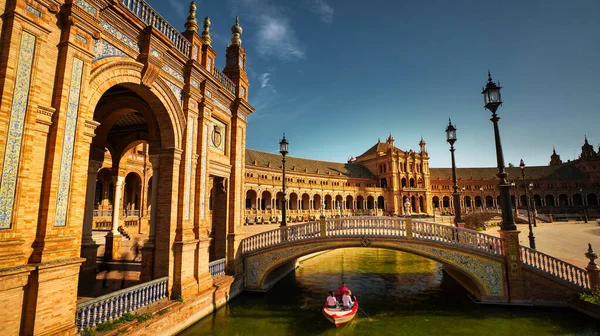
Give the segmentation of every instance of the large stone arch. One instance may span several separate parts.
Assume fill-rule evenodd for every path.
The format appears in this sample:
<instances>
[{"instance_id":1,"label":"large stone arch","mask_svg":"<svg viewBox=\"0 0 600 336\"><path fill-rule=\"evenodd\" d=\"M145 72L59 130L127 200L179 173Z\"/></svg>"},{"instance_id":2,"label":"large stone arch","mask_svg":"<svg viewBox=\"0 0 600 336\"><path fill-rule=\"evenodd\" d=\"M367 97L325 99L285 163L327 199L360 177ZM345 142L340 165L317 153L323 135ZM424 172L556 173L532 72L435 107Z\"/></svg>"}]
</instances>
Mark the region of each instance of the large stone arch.
<instances>
[{"instance_id":1,"label":"large stone arch","mask_svg":"<svg viewBox=\"0 0 600 336\"><path fill-rule=\"evenodd\" d=\"M85 118L91 120L97 105L104 93L116 85L122 85L139 95L149 106L154 115L161 134L161 148L182 148L183 131L185 127L185 119L179 98L172 91L164 80L157 76L149 87L142 84L142 73L144 65L129 58L111 57L94 63L91 71L90 80L86 91L88 95L83 101L82 112Z\"/></svg>"},{"instance_id":2,"label":"large stone arch","mask_svg":"<svg viewBox=\"0 0 600 336\"><path fill-rule=\"evenodd\" d=\"M441 263L450 266L469 279L477 289L478 293L474 293L480 300L488 302L508 302L508 293L505 282L506 278L504 260L500 257L494 257L462 248L432 242L420 241L409 241L405 239L381 238L364 238L344 238L323 240L315 239L271 247L249 254L245 258L245 285L247 290L258 291L266 291L273 285L266 282L270 273L282 266L305 255L333 249L355 247L363 247L382 248L415 254Z\"/></svg>"}]
</instances>

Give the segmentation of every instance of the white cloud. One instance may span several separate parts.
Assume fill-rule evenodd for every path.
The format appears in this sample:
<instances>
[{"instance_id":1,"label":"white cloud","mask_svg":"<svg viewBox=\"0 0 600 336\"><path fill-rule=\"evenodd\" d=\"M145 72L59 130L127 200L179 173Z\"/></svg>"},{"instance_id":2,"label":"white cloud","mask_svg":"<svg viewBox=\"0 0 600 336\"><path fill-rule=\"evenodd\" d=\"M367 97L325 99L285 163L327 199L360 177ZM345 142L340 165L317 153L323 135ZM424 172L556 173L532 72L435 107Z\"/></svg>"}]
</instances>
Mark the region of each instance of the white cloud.
<instances>
[{"instance_id":1,"label":"white cloud","mask_svg":"<svg viewBox=\"0 0 600 336\"><path fill-rule=\"evenodd\" d=\"M258 28L256 34L257 38L255 42L257 50L260 56L269 59L276 59L282 61L291 61L305 58L305 52L298 40L290 22L290 18L282 7L274 5L271 0L231 0L235 11L241 11L248 15L247 19L252 21Z\"/></svg>"},{"instance_id":2,"label":"white cloud","mask_svg":"<svg viewBox=\"0 0 600 336\"><path fill-rule=\"evenodd\" d=\"M268 73L263 73L258 76L261 84L261 88L265 88L265 87L269 86L270 76L272 74Z\"/></svg>"},{"instance_id":3,"label":"white cloud","mask_svg":"<svg viewBox=\"0 0 600 336\"><path fill-rule=\"evenodd\" d=\"M321 21L325 23L332 24L333 20L334 9L328 4L326 0L310 0L310 5L311 11L315 13L320 16Z\"/></svg>"}]
</instances>

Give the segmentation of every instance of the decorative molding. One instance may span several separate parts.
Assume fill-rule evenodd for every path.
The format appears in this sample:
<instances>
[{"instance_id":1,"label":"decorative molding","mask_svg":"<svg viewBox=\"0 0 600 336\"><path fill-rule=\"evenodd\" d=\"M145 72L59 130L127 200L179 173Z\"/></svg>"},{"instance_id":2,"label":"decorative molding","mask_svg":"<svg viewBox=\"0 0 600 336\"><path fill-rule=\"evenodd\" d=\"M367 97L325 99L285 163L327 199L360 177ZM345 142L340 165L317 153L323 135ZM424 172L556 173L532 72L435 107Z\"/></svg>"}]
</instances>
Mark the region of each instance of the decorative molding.
<instances>
[{"instance_id":1,"label":"decorative molding","mask_svg":"<svg viewBox=\"0 0 600 336\"><path fill-rule=\"evenodd\" d=\"M197 80L193 79L191 79L191 85L196 88L199 88L200 84Z\"/></svg>"},{"instance_id":2,"label":"decorative molding","mask_svg":"<svg viewBox=\"0 0 600 336\"><path fill-rule=\"evenodd\" d=\"M32 14L38 17L41 17L41 11L33 7L29 4L26 4L26 10Z\"/></svg>"},{"instance_id":3,"label":"decorative molding","mask_svg":"<svg viewBox=\"0 0 600 336\"><path fill-rule=\"evenodd\" d=\"M115 46L103 39L99 39L94 41L94 57L92 61L93 63L101 59L109 57L130 57L127 54Z\"/></svg>"},{"instance_id":4,"label":"decorative molding","mask_svg":"<svg viewBox=\"0 0 600 336\"><path fill-rule=\"evenodd\" d=\"M207 90L206 92L206 96L213 98L212 97L212 92Z\"/></svg>"},{"instance_id":5,"label":"decorative molding","mask_svg":"<svg viewBox=\"0 0 600 336\"><path fill-rule=\"evenodd\" d=\"M88 41L86 40L88 39L83 36L79 34L76 34L76 39L81 42L87 45Z\"/></svg>"},{"instance_id":6,"label":"decorative molding","mask_svg":"<svg viewBox=\"0 0 600 336\"><path fill-rule=\"evenodd\" d=\"M190 117L189 118L187 133L186 154L185 161L186 159L186 171L184 191L184 220L189 220L190 216L190 212L191 186L192 162L192 150L194 138L194 118Z\"/></svg>"},{"instance_id":7,"label":"decorative molding","mask_svg":"<svg viewBox=\"0 0 600 336\"><path fill-rule=\"evenodd\" d=\"M143 85L150 88L157 77L160 73L160 68L156 66L149 62L147 62L142 72L142 77L141 81L142 85Z\"/></svg>"},{"instance_id":8,"label":"decorative molding","mask_svg":"<svg viewBox=\"0 0 600 336\"><path fill-rule=\"evenodd\" d=\"M180 106L182 105L182 97L183 99L182 93L182 89L173 83L166 79L165 80L165 81L170 88L174 94L179 100Z\"/></svg>"},{"instance_id":9,"label":"decorative molding","mask_svg":"<svg viewBox=\"0 0 600 336\"><path fill-rule=\"evenodd\" d=\"M207 123L204 127L204 131L202 137L202 147L201 158L202 162L201 169L201 182L200 195L202 195L200 202L200 218L202 221L205 217L205 210L206 196L205 191L206 187L207 159L207 144L208 138L209 126Z\"/></svg>"},{"instance_id":10,"label":"decorative molding","mask_svg":"<svg viewBox=\"0 0 600 336\"><path fill-rule=\"evenodd\" d=\"M153 48L151 48L150 53L150 55L159 59L162 57L162 54L157 50Z\"/></svg>"},{"instance_id":11,"label":"decorative molding","mask_svg":"<svg viewBox=\"0 0 600 336\"><path fill-rule=\"evenodd\" d=\"M103 20L100 20L100 24L102 28L103 28L109 33L133 49L137 51L139 50L139 48L137 42L127 36L116 29L107 22Z\"/></svg>"},{"instance_id":12,"label":"decorative molding","mask_svg":"<svg viewBox=\"0 0 600 336\"><path fill-rule=\"evenodd\" d=\"M38 106L36 121L36 122L44 125L49 126L52 124L52 117L56 110L55 108L43 106Z\"/></svg>"},{"instance_id":13,"label":"decorative molding","mask_svg":"<svg viewBox=\"0 0 600 336\"><path fill-rule=\"evenodd\" d=\"M84 135L91 137L93 137L97 134L95 134L95 130L100 124L100 123L94 120L85 120L84 127Z\"/></svg>"},{"instance_id":14,"label":"decorative molding","mask_svg":"<svg viewBox=\"0 0 600 336\"><path fill-rule=\"evenodd\" d=\"M169 74L175 78L183 83L184 81L185 83L184 77L179 73L167 65L164 65L162 69Z\"/></svg>"},{"instance_id":15,"label":"decorative molding","mask_svg":"<svg viewBox=\"0 0 600 336\"><path fill-rule=\"evenodd\" d=\"M93 6L88 3L84 0L75 0L75 1L79 7L80 7L86 11L94 16L97 16L97 9Z\"/></svg>"},{"instance_id":16,"label":"decorative molding","mask_svg":"<svg viewBox=\"0 0 600 336\"><path fill-rule=\"evenodd\" d=\"M220 108L222 110L226 112L231 115L232 112L231 112L230 108L226 106L217 99L215 98L213 98L213 100L214 104Z\"/></svg>"},{"instance_id":17,"label":"decorative molding","mask_svg":"<svg viewBox=\"0 0 600 336\"><path fill-rule=\"evenodd\" d=\"M20 158L21 148L31 81L31 75L36 39L34 35L23 31L21 38L18 61L9 122L0 185L0 229L10 229L12 225L12 215L14 204Z\"/></svg>"},{"instance_id":18,"label":"decorative molding","mask_svg":"<svg viewBox=\"0 0 600 336\"><path fill-rule=\"evenodd\" d=\"M81 92L81 87L84 62L80 59L74 57L68 97L68 106L66 112L66 121L65 125L61 161L59 176L57 197L56 206L56 216L54 226L61 227L66 226L67 210L69 202L70 183L72 170L72 165L74 148L80 96Z\"/></svg>"}]
</instances>

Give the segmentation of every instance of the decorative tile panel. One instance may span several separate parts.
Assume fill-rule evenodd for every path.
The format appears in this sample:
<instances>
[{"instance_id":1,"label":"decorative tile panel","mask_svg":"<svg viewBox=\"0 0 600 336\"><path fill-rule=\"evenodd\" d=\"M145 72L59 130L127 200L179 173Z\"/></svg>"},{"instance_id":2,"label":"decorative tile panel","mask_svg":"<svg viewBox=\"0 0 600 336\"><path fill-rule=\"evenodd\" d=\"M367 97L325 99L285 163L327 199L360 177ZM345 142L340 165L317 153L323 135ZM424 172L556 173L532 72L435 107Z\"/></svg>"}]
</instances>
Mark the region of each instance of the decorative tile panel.
<instances>
[{"instance_id":1,"label":"decorative tile panel","mask_svg":"<svg viewBox=\"0 0 600 336\"><path fill-rule=\"evenodd\" d=\"M200 83L197 80L193 79L191 81L191 85L196 88L199 88Z\"/></svg>"},{"instance_id":2,"label":"decorative tile panel","mask_svg":"<svg viewBox=\"0 0 600 336\"><path fill-rule=\"evenodd\" d=\"M184 77L179 73L167 65L164 65L163 68L164 71L168 73L175 78L182 82L184 82Z\"/></svg>"},{"instance_id":3,"label":"decorative tile panel","mask_svg":"<svg viewBox=\"0 0 600 336\"><path fill-rule=\"evenodd\" d=\"M37 9L28 4L26 6L26 10L32 14L38 17L41 17L41 12Z\"/></svg>"},{"instance_id":4,"label":"decorative tile panel","mask_svg":"<svg viewBox=\"0 0 600 336\"><path fill-rule=\"evenodd\" d=\"M201 182L200 195L202 195L200 202L200 219L205 219L205 206L206 200L205 193L206 183L207 161L207 145L208 137L209 125L205 125L203 134L202 138L201 165Z\"/></svg>"},{"instance_id":5,"label":"decorative tile panel","mask_svg":"<svg viewBox=\"0 0 600 336\"><path fill-rule=\"evenodd\" d=\"M156 49L152 48L150 51L150 55L154 56L155 57L160 59L162 56L162 54L158 51Z\"/></svg>"},{"instance_id":6,"label":"decorative tile panel","mask_svg":"<svg viewBox=\"0 0 600 336\"><path fill-rule=\"evenodd\" d=\"M232 113L231 110L217 99L215 98L213 98L213 100L214 104L224 111L229 113L230 114Z\"/></svg>"},{"instance_id":7,"label":"decorative tile panel","mask_svg":"<svg viewBox=\"0 0 600 336\"><path fill-rule=\"evenodd\" d=\"M0 187L0 229L10 229L12 217L17 180L25 118L31 81L31 72L34 55L36 40L35 36L26 32L22 32L19 55L12 101L10 118L8 128Z\"/></svg>"},{"instance_id":8,"label":"decorative tile panel","mask_svg":"<svg viewBox=\"0 0 600 336\"><path fill-rule=\"evenodd\" d=\"M168 80L165 79L165 81L170 88L174 94L179 100L180 105L182 105L182 89Z\"/></svg>"},{"instance_id":9,"label":"decorative tile panel","mask_svg":"<svg viewBox=\"0 0 600 336\"><path fill-rule=\"evenodd\" d=\"M87 44L88 41L87 40L84 36L77 34L76 35L76 39L81 42L85 44Z\"/></svg>"},{"instance_id":10,"label":"decorative tile panel","mask_svg":"<svg viewBox=\"0 0 600 336\"><path fill-rule=\"evenodd\" d=\"M55 222L54 226L60 227L66 225L67 210L69 202L69 197L71 177L72 165L78 114L83 68L84 62L78 58L74 58L70 81L70 85L68 97L68 104L66 112L66 122L64 130L64 135L58 185Z\"/></svg>"},{"instance_id":11,"label":"decorative tile panel","mask_svg":"<svg viewBox=\"0 0 600 336\"><path fill-rule=\"evenodd\" d=\"M208 57L207 59L207 63L206 68L210 73L212 70L212 58Z\"/></svg>"},{"instance_id":12,"label":"decorative tile panel","mask_svg":"<svg viewBox=\"0 0 600 336\"><path fill-rule=\"evenodd\" d=\"M127 36L116 29L107 22L101 19L100 24L108 33L109 33L121 41L135 50L139 50L137 42Z\"/></svg>"},{"instance_id":13,"label":"decorative tile panel","mask_svg":"<svg viewBox=\"0 0 600 336\"><path fill-rule=\"evenodd\" d=\"M86 11L94 16L98 15L97 14L97 9L88 3L84 0L76 0L75 2L82 8Z\"/></svg>"},{"instance_id":14,"label":"decorative tile panel","mask_svg":"<svg viewBox=\"0 0 600 336\"><path fill-rule=\"evenodd\" d=\"M212 97L212 92L207 90L206 92L206 96L213 98Z\"/></svg>"},{"instance_id":15,"label":"decorative tile panel","mask_svg":"<svg viewBox=\"0 0 600 336\"><path fill-rule=\"evenodd\" d=\"M196 60L198 59L199 48L198 45L194 45L193 50L193 59Z\"/></svg>"},{"instance_id":16,"label":"decorative tile panel","mask_svg":"<svg viewBox=\"0 0 600 336\"><path fill-rule=\"evenodd\" d=\"M104 58L111 57L129 57L127 54L115 46L105 40L101 39L99 40L95 40L94 45L94 57L92 61L93 62L97 61Z\"/></svg>"},{"instance_id":17,"label":"decorative tile panel","mask_svg":"<svg viewBox=\"0 0 600 336\"><path fill-rule=\"evenodd\" d=\"M193 138L194 130L194 119L191 117L189 117L188 127L187 131L186 156L186 169L185 167L186 174L185 178L184 203L184 220L189 220L190 216L190 209L191 189L192 161L192 152L194 137Z\"/></svg>"}]
</instances>

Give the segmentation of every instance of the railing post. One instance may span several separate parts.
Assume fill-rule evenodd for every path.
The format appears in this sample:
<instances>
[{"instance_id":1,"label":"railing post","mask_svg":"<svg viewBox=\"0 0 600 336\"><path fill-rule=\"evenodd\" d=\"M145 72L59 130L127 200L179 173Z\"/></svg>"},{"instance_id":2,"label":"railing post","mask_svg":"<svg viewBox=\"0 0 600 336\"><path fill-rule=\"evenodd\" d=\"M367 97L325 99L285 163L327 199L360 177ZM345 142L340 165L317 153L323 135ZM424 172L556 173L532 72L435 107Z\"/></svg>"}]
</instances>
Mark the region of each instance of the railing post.
<instances>
[{"instance_id":1,"label":"railing post","mask_svg":"<svg viewBox=\"0 0 600 336\"><path fill-rule=\"evenodd\" d=\"M327 228L326 217L324 216L320 216L319 220L320 226L320 236L322 237L326 237L327 233Z\"/></svg>"},{"instance_id":2,"label":"railing post","mask_svg":"<svg viewBox=\"0 0 600 336\"><path fill-rule=\"evenodd\" d=\"M526 299L522 269L519 238L520 231L516 230L501 230L499 231L502 242L503 252L506 259L506 265L507 283L509 291L507 299L511 302L521 302Z\"/></svg>"},{"instance_id":3,"label":"railing post","mask_svg":"<svg viewBox=\"0 0 600 336\"><path fill-rule=\"evenodd\" d=\"M407 239L411 239L413 236L413 226L412 219L411 217L407 217L405 220L406 233L406 237Z\"/></svg>"},{"instance_id":4,"label":"railing post","mask_svg":"<svg viewBox=\"0 0 600 336\"><path fill-rule=\"evenodd\" d=\"M589 283L589 287L593 289L593 288L600 287L600 266L594 260L598 258L598 254L592 249L591 243L588 243L588 251L585 255L590 261L587 266L586 269L588 273Z\"/></svg>"}]
</instances>

